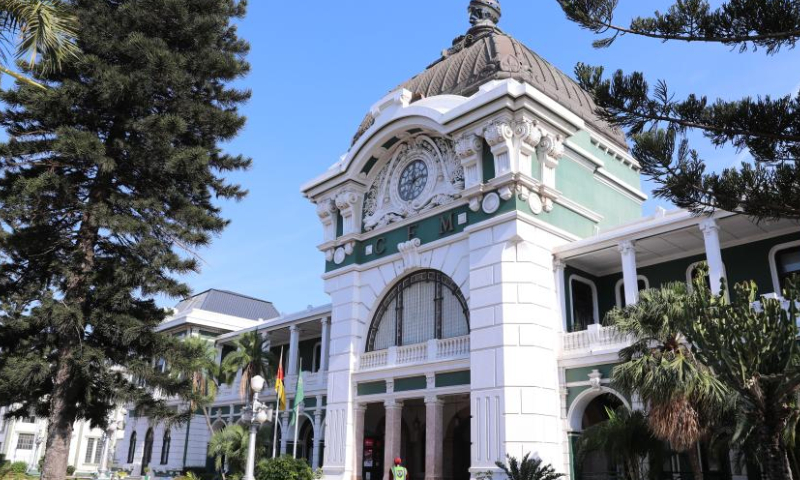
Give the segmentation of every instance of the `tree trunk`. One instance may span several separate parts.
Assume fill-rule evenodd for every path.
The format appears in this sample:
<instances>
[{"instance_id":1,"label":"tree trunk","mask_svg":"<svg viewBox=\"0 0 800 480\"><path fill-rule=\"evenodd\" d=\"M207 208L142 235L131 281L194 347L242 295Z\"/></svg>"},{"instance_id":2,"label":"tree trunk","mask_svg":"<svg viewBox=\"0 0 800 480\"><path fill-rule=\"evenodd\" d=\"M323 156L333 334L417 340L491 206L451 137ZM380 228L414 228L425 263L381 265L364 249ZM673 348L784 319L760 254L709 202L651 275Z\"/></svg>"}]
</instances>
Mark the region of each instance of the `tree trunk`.
<instances>
[{"instance_id":1,"label":"tree trunk","mask_svg":"<svg viewBox=\"0 0 800 480\"><path fill-rule=\"evenodd\" d=\"M690 448L686 451L691 467L693 474L694 480L704 480L704 474L701 460L700 455L698 451L698 445L696 444Z\"/></svg>"},{"instance_id":2,"label":"tree trunk","mask_svg":"<svg viewBox=\"0 0 800 480\"><path fill-rule=\"evenodd\" d=\"M62 350L59 361L50 402L50 411L46 447L41 480L62 480L66 477L70 444L75 418L75 402L69 391L70 379L69 367L71 354L68 350Z\"/></svg>"},{"instance_id":3,"label":"tree trunk","mask_svg":"<svg viewBox=\"0 0 800 480\"><path fill-rule=\"evenodd\" d=\"M77 399L71 387L73 380L70 370L74 352L71 338L63 336L58 351L58 359L52 392L49 399L50 407L47 438L41 480L63 480L66 476L71 438L77 415ZM79 306L84 310L85 295L84 288L95 264L95 256L94 249L97 242L99 229L91 213L91 207L99 202L100 190L96 184L90 196L90 201L82 216L81 226L78 233L76 246L81 255L78 272L68 276L67 287L65 291L65 302Z\"/></svg>"},{"instance_id":4,"label":"tree trunk","mask_svg":"<svg viewBox=\"0 0 800 480\"><path fill-rule=\"evenodd\" d=\"M774 428L766 427L761 429L762 443L765 447L766 458L764 459L762 477L766 480L792 480L793 478L788 460L787 451L783 439L783 432L781 427Z\"/></svg>"}]
</instances>

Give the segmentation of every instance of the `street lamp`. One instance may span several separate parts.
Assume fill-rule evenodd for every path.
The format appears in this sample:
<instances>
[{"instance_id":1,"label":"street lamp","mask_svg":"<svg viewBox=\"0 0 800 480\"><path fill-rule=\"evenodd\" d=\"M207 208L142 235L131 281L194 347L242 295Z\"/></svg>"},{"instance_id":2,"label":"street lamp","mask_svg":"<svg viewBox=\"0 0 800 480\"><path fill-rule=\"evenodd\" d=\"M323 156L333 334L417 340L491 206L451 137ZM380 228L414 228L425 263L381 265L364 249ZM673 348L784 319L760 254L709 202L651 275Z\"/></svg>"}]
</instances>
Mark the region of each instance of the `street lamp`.
<instances>
[{"instance_id":1,"label":"street lamp","mask_svg":"<svg viewBox=\"0 0 800 480\"><path fill-rule=\"evenodd\" d=\"M251 379L250 385L253 392L253 403L249 413L250 429L246 470L243 480L254 480L255 457L256 445L256 438L258 430L265 422L273 420L273 412L272 408L258 401L259 394L263 389L266 383L264 378L257 375Z\"/></svg>"},{"instance_id":2,"label":"street lamp","mask_svg":"<svg viewBox=\"0 0 800 480\"><path fill-rule=\"evenodd\" d=\"M108 423L103 440L103 445L101 461L98 470L98 479L103 480L111 478L109 466L112 448L116 441L117 430L121 430L127 410L123 408L116 408L109 417Z\"/></svg>"}]
</instances>

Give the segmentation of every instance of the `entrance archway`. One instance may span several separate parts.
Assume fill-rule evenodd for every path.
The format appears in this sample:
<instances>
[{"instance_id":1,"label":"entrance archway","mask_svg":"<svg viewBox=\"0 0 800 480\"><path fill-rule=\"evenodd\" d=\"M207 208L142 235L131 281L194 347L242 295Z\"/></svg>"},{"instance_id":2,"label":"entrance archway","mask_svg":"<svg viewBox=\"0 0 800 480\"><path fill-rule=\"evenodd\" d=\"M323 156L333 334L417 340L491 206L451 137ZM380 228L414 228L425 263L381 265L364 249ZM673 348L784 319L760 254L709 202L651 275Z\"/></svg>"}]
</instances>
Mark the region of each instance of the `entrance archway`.
<instances>
[{"instance_id":1,"label":"entrance archway","mask_svg":"<svg viewBox=\"0 0 800 480\"><path fill-rule=\"evenodd\" d=\"M461 398L454 398L451 405L452 412L445 416L445 428L443 450L443 470L444 478L455 480L470 480L470 474L469 469L471 465L471 430L469 397L465 396Z\"/></svg>"},{"instance_id":2,"label":"entrance archway","mask_svg":"<svg viewBox=\"0 0 800 480\"><path fill-rule=\"evenodd\" d=\"M597 479L615 478L618 468L606 455L604 451L592 451L584 455L581 461L576 464L577 475L578 479L592 480ZM624 405L620 398L613 394L609 393L601 393L590 400L586 405L581 416L581 431L582 431L599 424L609 419L608 410L613 411Z\"/></svg>"}]
</instances>

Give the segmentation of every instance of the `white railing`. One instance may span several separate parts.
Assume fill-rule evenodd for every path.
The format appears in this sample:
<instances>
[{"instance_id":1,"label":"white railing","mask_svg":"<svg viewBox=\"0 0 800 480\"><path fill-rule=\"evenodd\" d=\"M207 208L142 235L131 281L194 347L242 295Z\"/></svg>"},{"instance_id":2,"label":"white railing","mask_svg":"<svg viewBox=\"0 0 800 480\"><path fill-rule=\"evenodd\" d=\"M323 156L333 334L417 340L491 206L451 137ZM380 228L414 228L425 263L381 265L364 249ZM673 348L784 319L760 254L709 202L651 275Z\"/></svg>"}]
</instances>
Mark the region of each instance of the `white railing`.
<instances>
[{"instance_id":1,"label":"white railing","mask_svg":"<svg viewBox=\"0 0 800 480\"><path fill-rule=\"evenodd\" d=\"M467 335L462 337L459 337L439 340L437 347L437 357L438 359L468 356L470 351L470 339Z\"/></svg>"},{"instance_id":2,"label":"white railing","mask_svg":"<svg viewBox=\"0 0 800 480\"><path fill-rule=\"evenodd\" d=\"M386 368L401 365L408 365L464 358L469 358L470 350L470 336L458 337L438 340L434 339L424 343L398 347L391 347L385 350L364 353L360 356L359 367L360 371Z\"/></svg>"},{"instance_id":3,"label":"white railing","mask_svg":"<svg viewBox=\"0 0 800 480\"><path fill-rule=\"evenodd\" d=\"M398 347L396 354L396 364L407 364L420 362L428 358L428 346L427 342L422 344L418 344L407 346Z\"/></svg>"},{"instance_id":4,"label":"white railing","mask_svg":"<svg viewBox=\"0 0 800 480\"><path fill-rule=\"evenodd\" d=\"M629 338L620 334L614 327L607 327L599 325L590 325L586 330L578 332L566 333L562 334L562 353L569 353L581 351L592 352L603 350L607 350L618 347L621 347L630 343Z\"/></svg>"},{"instance_id":5,"label":"white railing","mask_svg":"<svg viewBox=\"0 0 800 480\"><path fill-rule=\"evenodd\" d=\"M377 368L382 367L387 365L388 361L388 350L383 350L379 351L375 351L366 353L361 355L360 360L360 369L365 370Z\"/></svg>"}]
</instances>

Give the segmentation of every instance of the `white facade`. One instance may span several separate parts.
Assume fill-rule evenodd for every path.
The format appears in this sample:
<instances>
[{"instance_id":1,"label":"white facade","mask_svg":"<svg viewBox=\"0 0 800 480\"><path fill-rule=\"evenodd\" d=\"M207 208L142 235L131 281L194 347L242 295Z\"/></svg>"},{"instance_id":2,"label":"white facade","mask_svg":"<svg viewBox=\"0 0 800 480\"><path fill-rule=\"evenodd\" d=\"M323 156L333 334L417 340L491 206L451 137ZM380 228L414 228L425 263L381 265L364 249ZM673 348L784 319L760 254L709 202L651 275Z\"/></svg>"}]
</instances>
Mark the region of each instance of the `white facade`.
<instances>
[{"instance_id":1,"label":"white facade","mask_svg":"<svg viewBox=\"0 0 800 480\"><path fill-rule=\"evenodd\" d=\"M10 462L25 462L28 466L28 471L33 472L39 471L39 463L44 454L48 420L35 417L9 419L3 418L8 409L4 407L0 409L0 453ZM92 428L88 421L80 421L75 423L69 449L68 465L75 467L76 473L85 475L96 474L100 470L105 448L109 448L112 455L118 441L124 433L115 430L107 432L100 428Z\"/></svg>"}]
</instances>

